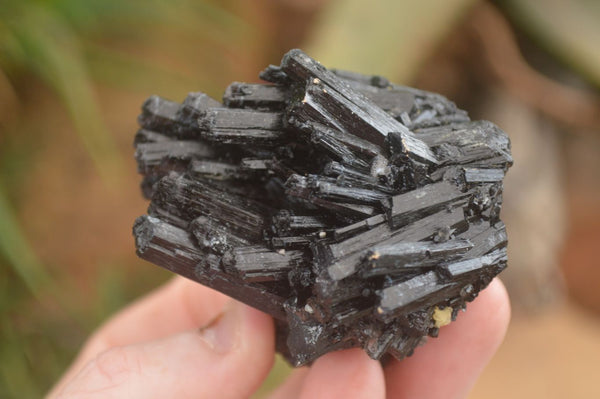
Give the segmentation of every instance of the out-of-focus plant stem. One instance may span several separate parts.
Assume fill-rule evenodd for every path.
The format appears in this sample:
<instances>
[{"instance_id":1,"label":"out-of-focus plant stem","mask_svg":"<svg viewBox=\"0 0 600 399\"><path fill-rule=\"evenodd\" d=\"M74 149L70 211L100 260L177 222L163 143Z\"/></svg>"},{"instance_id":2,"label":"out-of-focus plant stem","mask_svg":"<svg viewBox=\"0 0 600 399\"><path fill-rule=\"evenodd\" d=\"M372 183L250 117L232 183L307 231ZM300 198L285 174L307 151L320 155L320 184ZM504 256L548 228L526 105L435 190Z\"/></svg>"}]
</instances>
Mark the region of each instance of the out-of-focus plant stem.
<instances>
[{"instance_id":1,"label":"out-of-focus plant stem","mask_svg":"<svg viewBox=\"0 0 600 399\"><path fill-rule=\"evenodd\" d=\"M79 44L74 33L70 31L69 27L61 22L59 17L46 7L36 8L30 5L25 12L19 12L6 22L6 31L1 43L5 52L4 64L11 62L26 68L39 77L55 91L68 112L80 139L95 165L98 172L107 184L113 184L119 173L122 161L113 139L100 116L93 89L80 53Z\"/></svg>"},{"instance_id":2,"label":"out-of-focus plant stem","mask_svg":"<svg viewBox=\"0 0 600 399\"><path fill-rule=\"evenodd\" d=\"M38 296L48 284L51 280L48 274L41 263L40 263L22 231L18 222L15 217L1 186L0 187L0 255L12 266L14 271L20 278L34 296Z\"/></svg>"}]
</instances>

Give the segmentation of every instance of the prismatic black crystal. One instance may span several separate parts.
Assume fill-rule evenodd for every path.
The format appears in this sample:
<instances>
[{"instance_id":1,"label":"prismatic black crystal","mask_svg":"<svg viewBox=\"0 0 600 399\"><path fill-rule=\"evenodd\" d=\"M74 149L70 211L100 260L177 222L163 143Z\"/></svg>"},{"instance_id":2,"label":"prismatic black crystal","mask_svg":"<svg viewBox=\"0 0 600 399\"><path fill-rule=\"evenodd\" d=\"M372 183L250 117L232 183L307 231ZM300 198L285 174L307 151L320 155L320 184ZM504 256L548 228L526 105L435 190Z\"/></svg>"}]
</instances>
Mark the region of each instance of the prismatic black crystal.
<instances>
[{"instance_id":1,"label":"prismatic black crystal","mask_svg":"<svg viewBox=\"0 0 600 399\"><path fill-rule=\"evenodd\" d=\"M133 228L139 257L220 291L272 315L277 322L277 349L295 366L307 364L328 351L360 346L375 360L389 354L401 360L428 336L437 336L439 328L455 317L506 265L506 231L499 217L502 200L502 179L512 162L508 137L492 123L472 120L443 96L389 83L385 78L327 69L298 49L285 54L280 66L270 66L259 75L269 84L232 83L225 92L222 104L201 93L190 93L181 105L152 95L143 105L135 145L143 192L151 201L147 216L139 217Z\"/></svg>"}]
</instances>

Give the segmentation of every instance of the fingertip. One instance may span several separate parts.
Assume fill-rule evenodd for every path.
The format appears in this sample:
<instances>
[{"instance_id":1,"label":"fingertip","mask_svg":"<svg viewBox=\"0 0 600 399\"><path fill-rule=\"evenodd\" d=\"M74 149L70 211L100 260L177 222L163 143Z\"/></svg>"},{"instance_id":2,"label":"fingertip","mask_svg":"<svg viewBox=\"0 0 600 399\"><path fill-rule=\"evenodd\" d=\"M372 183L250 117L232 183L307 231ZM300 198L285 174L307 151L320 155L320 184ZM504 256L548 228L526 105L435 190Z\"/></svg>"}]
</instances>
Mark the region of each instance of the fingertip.
<instances>
[{"instance_id":1,"label":"fingertip","mask_svg":"<svg viewBox=\"0 0 600 399\"><path fill-rule=\"evenodd\" d=\"M241 353L241 357L249 359L254 359L258 361L263 361L260 365L265 377L273 366L275 351L275 332L274 323L272 317L254 308L236 301L234 301L243 319L244 331L245 337L242 337L242 343L244 347ZM254 368L257 364L253 361L252 365Z\"/></svg>"},{"instance_id":2,"label":"fingertip","mask_svg":"<svg viewBox=\"0 0 600 399\"><path fill-rule=\"evenodd\" d=\"M447 326L446 331L440 330L440 340L447 344L451 342L457 345L464 345L463 350L481 357L486 356L485 365L495 352L503 340L509 324L511 315L510 301L506 289L501 281L496 278L479 295L472 303L468 304L466 312L461 312L456 321Z\"/></svg>"},{"instance_id":3,"label":"fingertip","mask_svg":"<svg viewBox=\"0 0 600 399\"><path fill-rule=\"evenodd\" d=\"M360 348L344 350L329 353L316 360L305 378L300 398L344 398L348 397L355 398L385 398L385 384L383 371L380 362L372 359Z\"/></svg>"},{"instance_id":4,"label":"fingertip","mask_svg":"<svg viewBox=\"0 0 600 399\"><path fill-rule=\"evenodd\" d=\"M269 394L268 399L291 399L298 398L305 382L307 376L310 370L308 367L300 367L302 368L295 369L281 385L276 388Z\"/></svg>"},{"instance_id":5,"label":"fingertip","mask_svg":"<svg viewBox=\"0 0 600 399\"><path fill-rule=\"evenodd\" d=\"M269 340L265 339L264 342L270 342L270 346L274 347L274 327L273 318L267 314L254 308L237 301L233 301L238 309L244 320L243 322L246 328L253 330L258 334L261 334L266 337L268 335L271 339Z\"/></svg>"},{"instance_id":6,"label":"fingertip","mask_svg":"<svg viewBox=\"0 0 600 399\"><path fill-rule=\"evenodd\" d=\"M484 307L492 311L481 311L481 313L486 314L489 320L483 322L483 327L488 327L487 333L495 336L499 346L503 340L509 325L512 313L509 295L505 286L499 278L495 278L486 289L481 292L482 299L472 306Z\"/></svg>"},{"instance_id":7,"label":"fingertip","mask_svg":"<svg viewBox=\"0 0 600 399\"><path fill-rule=\"evenodd\" d=\"M216 388L208 397L235 398L248 397L259 388L273 366L275 350L274 324L272 318L264 313L234 300L226 306L225 315L220 323L224 322L226 318L235 319L236 327L224 326L233 330L235 343L231 346L231 350L224 352L220 351L221 357L211 364L210 376L207 376L206 381ZM202 328L199 333L205 334Z\"/></svg>"},{"instance_id":8,"label":"fingertip","mask_svg":"<svg viewBox=\"0 0 600 399\"><path fill-rule=\"evenodd\" d=\"M411 397L430 398L444 397L449 398L457 398L466 396L476 380L503 340L510 320L510 302L505 288L499 279L494 279L486 289L471 303L467 307L467 311L459 314L456 321L440 329L439 338L431 339L422 347L417 348L413 356L401 361L392 361L385 369L388 395L392 397L407 398Z\"/></svg>"}]
</instances>

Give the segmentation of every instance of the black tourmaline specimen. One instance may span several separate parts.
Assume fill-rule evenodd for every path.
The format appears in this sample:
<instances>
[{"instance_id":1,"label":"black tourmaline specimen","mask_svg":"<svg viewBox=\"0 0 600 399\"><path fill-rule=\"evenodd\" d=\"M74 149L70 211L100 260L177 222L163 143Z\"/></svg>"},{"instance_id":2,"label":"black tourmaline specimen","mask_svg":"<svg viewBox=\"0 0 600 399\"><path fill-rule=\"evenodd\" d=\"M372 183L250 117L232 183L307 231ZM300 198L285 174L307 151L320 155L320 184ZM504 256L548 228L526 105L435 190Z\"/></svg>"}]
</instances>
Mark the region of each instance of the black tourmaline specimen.
<instances>
[{"instance_id":1,"label":"black tourmaline specimen","mask_svg":"<svg viewBox=\"0 0 600 399\"><path fill-rule=\"evenodd\" d=\"M512 162L508 136L490 122L473 121L450 101L438 95L389 83L385 78L327 69L298 49L285 54L280 66L270 66L259 75L267 84L231 83L221 104L201 92L190 93L181 105L153 95L143 104L135 146L144 195L151 199L148 215L138 218L133 228L139 257L217 290L274 316L277 324L277 348L295 366L307 364L329 351L360 346L375 360L389 354L399 359L411 354L426 336L437 336L440 327L450 322L506 265L506 230L499 217L502 200L502 179Z\"/></svg>"}]
</instances>

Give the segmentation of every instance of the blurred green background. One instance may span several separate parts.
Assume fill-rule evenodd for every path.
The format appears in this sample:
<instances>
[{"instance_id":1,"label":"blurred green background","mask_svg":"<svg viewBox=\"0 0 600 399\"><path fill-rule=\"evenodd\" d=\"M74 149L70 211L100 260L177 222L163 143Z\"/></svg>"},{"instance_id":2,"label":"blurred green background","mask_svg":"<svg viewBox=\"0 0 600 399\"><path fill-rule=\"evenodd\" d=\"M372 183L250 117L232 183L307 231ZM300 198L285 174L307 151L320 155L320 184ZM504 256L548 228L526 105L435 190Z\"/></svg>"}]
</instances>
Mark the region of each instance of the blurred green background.
<instances>
[{"instance_id":1,"label":"blurred green background","mask_svg":"<svg viewBox=\"0 0 600 399\"><path fill-rule=\"evenodd\" d=\"M444 93L478 118L490 118L508 131L519 154L511 182L507 182L507 213L509 232L528 244L523 251L514 243L511 274L506 277L517 313L505 344L476 387L472 397L600 397L589 367L600 354L600 297L596 288L600 282L600 263L594 250L600 236L600 47L600 1L510 0L493 2L478 0L363 1L355 0L225 0L129 0L2 0L0 7L0 377L0 398L33 398L43 396L73 358L87 335L113 312L170 277L166 271L136 259L130 231L133 220L145 211L131 145L140 104L152 93L181 102L188 91L203 91L217 99L230 81L257 81L258 72L270 63L278 64L284 51L299 46L328 66L385 75L397 82ZM267 392L289 370L280 361L262 393ZM536 197L550 202L540 211L539 201L528 205ZM534 164L532 168L519 167L519 159ZM539 217L551 224L540 232ZM514 364L527 365L526 373Z\"/></svg>"}]
</instances>

